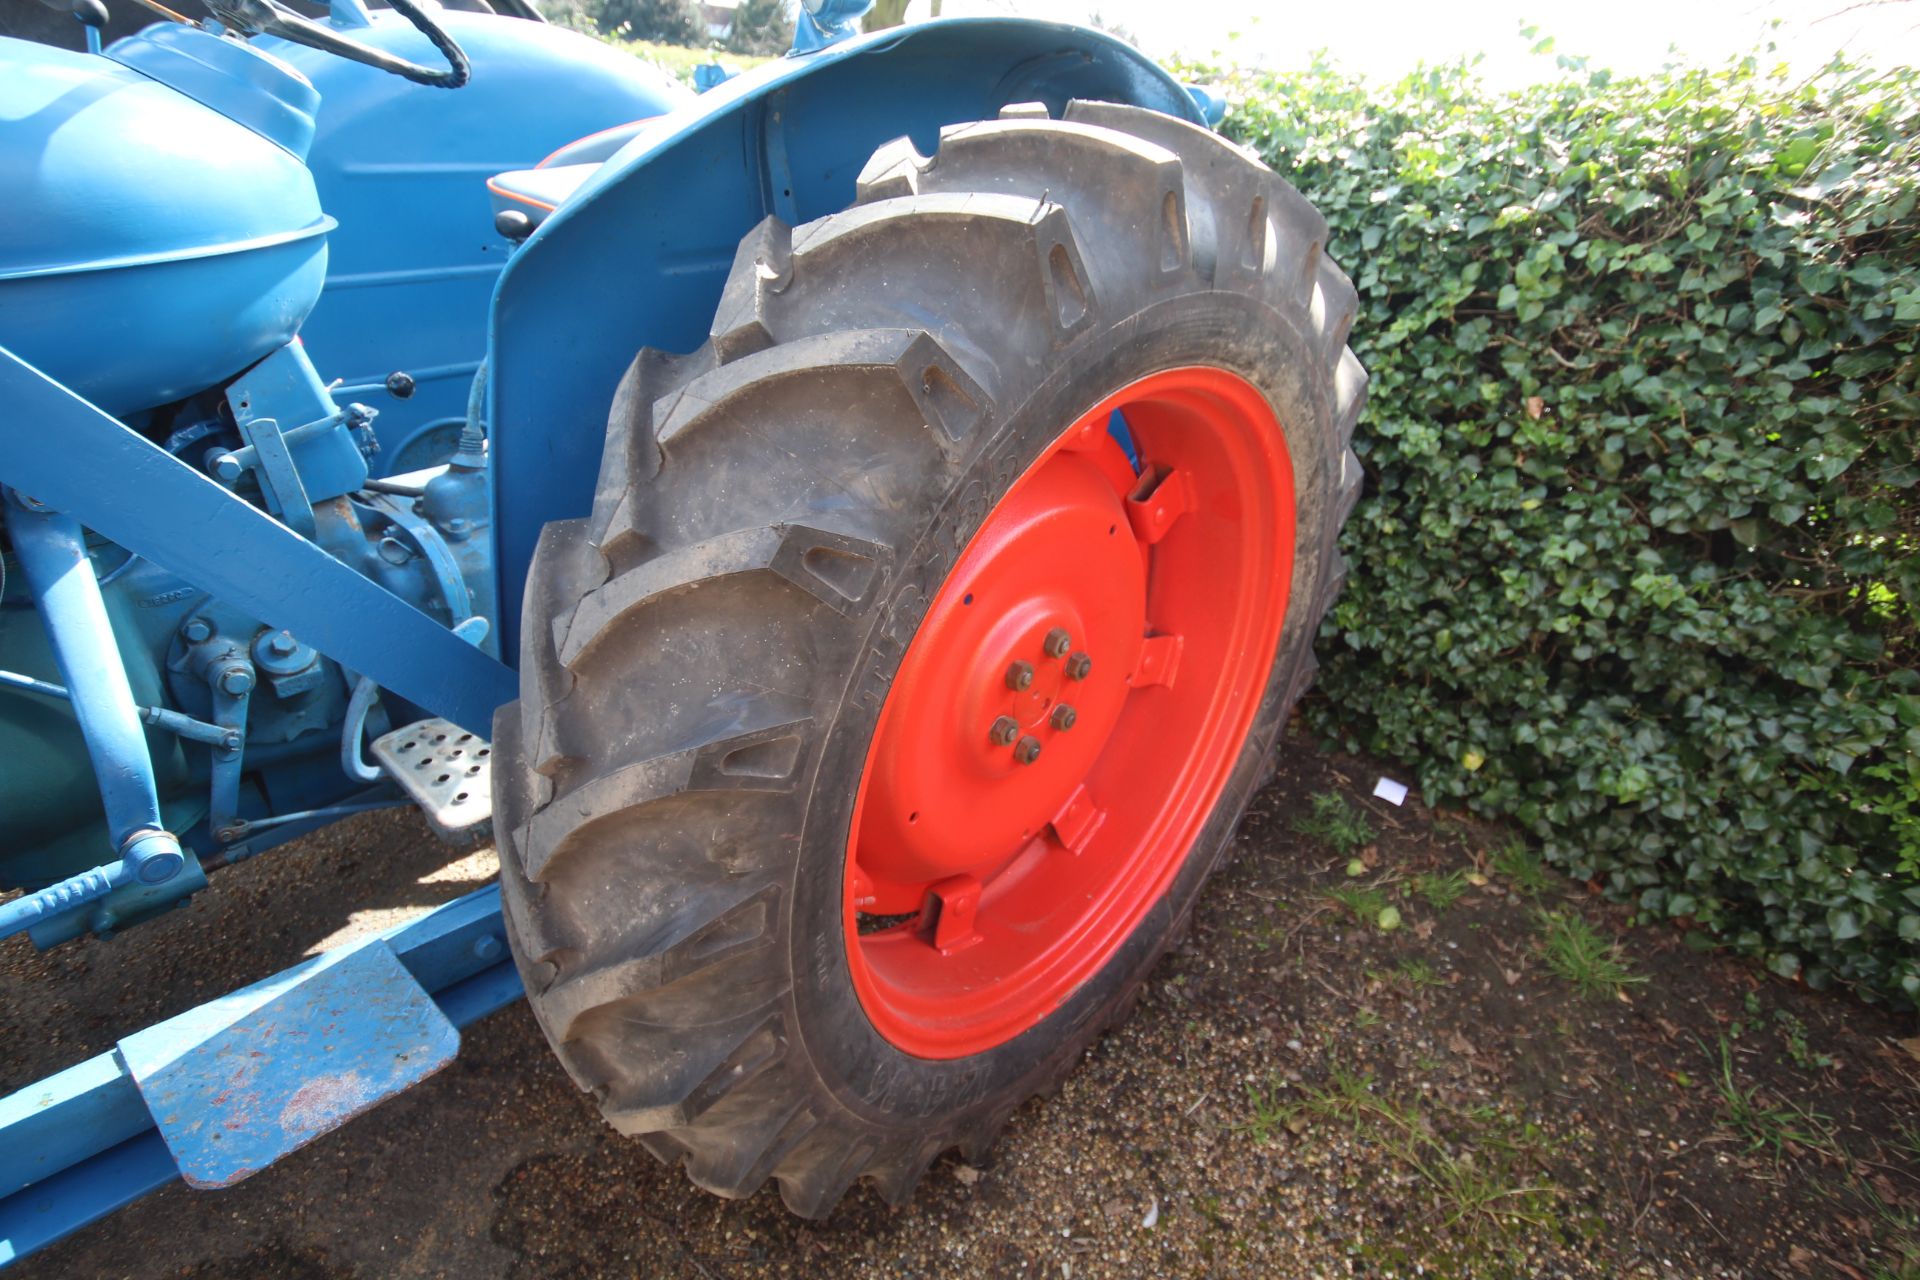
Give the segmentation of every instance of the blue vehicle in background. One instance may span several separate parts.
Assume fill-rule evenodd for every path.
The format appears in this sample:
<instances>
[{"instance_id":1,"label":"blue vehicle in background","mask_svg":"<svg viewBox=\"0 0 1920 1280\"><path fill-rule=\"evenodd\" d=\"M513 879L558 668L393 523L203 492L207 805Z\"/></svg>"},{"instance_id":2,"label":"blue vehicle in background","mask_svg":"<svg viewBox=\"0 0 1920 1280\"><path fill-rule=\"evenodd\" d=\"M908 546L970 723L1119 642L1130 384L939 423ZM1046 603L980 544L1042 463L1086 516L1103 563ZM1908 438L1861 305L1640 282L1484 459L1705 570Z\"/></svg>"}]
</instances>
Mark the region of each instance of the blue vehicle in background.
<instances>
[{"instance_id":1,"label":"blue vehicle in background","mask_svg":"<svg viewBox=\"0 0 1920 1280\"><path fill-rule=\"evenodd\" d=\"M862 1178L898 1203L941 1150L976 1151L1128 1007L1224 849L1312 669L1311 636L1344 576L1333 540L1362 483L1350 443L1366 380L1345 344L1355 300L1305 199L1207 126L1222 104L1104 34L1050 23L958 19L860 36L867 0L805 0L790 56L695 91L520 4L499 13L338 0L318 19L273 0L211 0L201 22L139 0L166 19L108 43L100 0L48 0L86 31L84 51L0 37L0 172L13 212L0 247L0 858L0 935L88 947L211 890L221 870L355 811L414 804L448 840L498 842L500 885L122 1039L114 1050L0 1099L0 1262L23 1255L171 1179L227 1187L447 1064L465 1023L526 994L566 1070L616 1125L723 1196L775 1183L794 1212L823 1215Z\"/></svg>"}]
</instances>

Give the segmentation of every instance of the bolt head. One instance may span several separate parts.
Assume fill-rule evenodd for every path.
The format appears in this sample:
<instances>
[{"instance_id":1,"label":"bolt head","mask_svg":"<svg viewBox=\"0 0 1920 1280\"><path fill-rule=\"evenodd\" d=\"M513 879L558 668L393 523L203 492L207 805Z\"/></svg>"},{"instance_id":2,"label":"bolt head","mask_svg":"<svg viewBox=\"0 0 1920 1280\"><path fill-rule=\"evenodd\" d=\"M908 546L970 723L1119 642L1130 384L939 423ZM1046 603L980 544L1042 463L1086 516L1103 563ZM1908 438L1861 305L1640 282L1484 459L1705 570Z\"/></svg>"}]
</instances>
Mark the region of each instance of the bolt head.
<instances>
[{"instance_id":1,"label":"bolt head","mask_svg":"<svg viewBox=\"0 0 1920 1280\"><path fill-rule=\"evenodd\" d=\"M255 683L252 671L244 667L235 666L228 668L220 674L220 688L230 696L239 696L250 691Z\"/></svg>"},{"instance_id":2,"label":"bolt head","mask_svg":"<svg viewBox=\"0 0 1920 1280\"><path fill-rule=\"evenodd\" d=\"M209 640L214 632L211 623L204 618L196 617L187 621L182 628L182 634L186 641L197 644Z\"/></svg>"},{"instance_id":3,"label":"bolt head","mask_svg":"<svg viewBox=\"0 0 1920 1280\"><path fill-rule=\"evenodd\" d=\"M1065 668L1066 675L1070 678L1076 680L1084 680L1089 676L1091 669L1091 657L1083 651L1073 653L1067 660Z\"/></svg>"},{"instance_id":4,"label":"bolt head","mask_svg":"<svg viewBox=\"0 0 1920 1280\"><path fill-rule=\"evenodd\" d=\"M287 632L283 630L272 633L269 638L267 647L272 654L279 657L288 657L294 654L297 648L297 641Z\"/></svg>"},{"instance_id":5,"label":"bolt head","mask_svg":"<svg viewBox=\"0 0 1920 1280\"><path fill-rule=\"evenodd\" d=\"M1041 753L1042 745L1038 739L1029 735L1021 738L1014 748L1014 757L1017 763L1024 765L1030 765L1038 759Z\"/></svg>"},{"instance_id":6,"label":"bolt head","mask_svg":"<svg viewBox=\"0 0 1920 1280\"><path fill-rule=\"evenodd\" d=\"M1060 658L1067 655L1073 645L1070 634L1063 628L1052 628L1043 639L1043 650L1048 658Z\"/></svg>"},{"instance_id":7,"label":"bolt head","mask_svg":"<svg viewBox=\"0 0 1920 1280\"><path fill-rule=\"evenodd\" d=\"M1064 703L1060 703L1053 708L1050 718L1050 722L1057 731L1066 731L1072 729L1077 721L1077 713L1074 707Z\"/></svg>"},{"instance_id":8,"label":"bolt head","mask_svg":"<svg viewBox=\"0 0 1920 1280\"><path fill-rule=\"evenodd\" d=\"M1032 664L1022 661L1016 661L1010 665L1005 676L1008 687L1016 691L1023 691L1031 687L1034 679L1034 669Z\"/></svg>"},{"instance_id":9,"label":"bolt head","mask_svg":"<svg viewBox=\"0 0 1920 1280\"><path fill-rule=\"evenodd\" d=\"M990 741L996 746L1007 746L1014 743L1019 733L1018 723L1011 717L1002 715L994 721L989 733Z\"/></svg>"}]
</instances>

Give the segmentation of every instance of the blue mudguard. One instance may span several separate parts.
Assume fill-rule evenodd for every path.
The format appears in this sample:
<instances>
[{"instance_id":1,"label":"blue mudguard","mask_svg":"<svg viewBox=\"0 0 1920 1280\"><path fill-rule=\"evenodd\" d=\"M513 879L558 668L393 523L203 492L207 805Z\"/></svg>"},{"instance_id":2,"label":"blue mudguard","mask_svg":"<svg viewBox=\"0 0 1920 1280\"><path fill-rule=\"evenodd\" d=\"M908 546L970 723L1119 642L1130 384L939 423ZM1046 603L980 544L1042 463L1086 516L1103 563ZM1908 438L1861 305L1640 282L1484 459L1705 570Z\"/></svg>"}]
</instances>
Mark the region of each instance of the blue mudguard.
<instances>
[{"instance_id":1,"label":"blue mudguard","mask_svg":"<svg viewBox=\"0 0 1920 1280\"><path fill-rule=\"evenodd\" d=\"M1170 75L1132 47L1093 30L1014 19L952 19L875 33L808 55L781 59L726 82L635 138L543 223L509 265L494 296L490 344L497 556L503 607L502 653L518 653L518 609L530 556L546 522L585 514L590 505L608 412L620 377L642 345L685 353L704 341L739 240L769 214L794 225L849 206L859 171L876 147L903 134L930 154L944 124L993 118L1006 103L1041 101L1056 113L1072 98L1135 104L1204 124L1194 98Z\"/></svg>"}]
</instances>

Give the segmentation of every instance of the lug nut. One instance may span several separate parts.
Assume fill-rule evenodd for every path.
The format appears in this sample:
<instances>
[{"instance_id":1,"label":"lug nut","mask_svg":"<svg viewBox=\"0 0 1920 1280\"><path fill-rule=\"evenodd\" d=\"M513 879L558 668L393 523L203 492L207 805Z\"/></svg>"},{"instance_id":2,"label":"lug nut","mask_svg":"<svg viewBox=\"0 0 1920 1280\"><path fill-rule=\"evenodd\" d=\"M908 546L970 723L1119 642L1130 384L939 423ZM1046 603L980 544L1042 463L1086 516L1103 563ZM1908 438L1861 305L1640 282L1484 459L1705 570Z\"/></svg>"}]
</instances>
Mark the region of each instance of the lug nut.
<instances>
[{"instance_id":1,"label":"lug nut","mask_svg":"<svg viewBox=\"0 0 1920 1280\"><path fill-rule=\"evenodd\" d=\"M1064 731L1071 730L1077 721L1077 713L1072 706L1063 703L1055 706L1051 714L1050 721L1055 730Z\"/></svg>"},{"instance_id":2,"label":"lug nut","mask_svg":"<svg viewBox=\"0 0 1920 1280\"><path fill-rule=\"evenodd\" d=\"M1075 680L1085 680L1091 672L1091 656L1084 652L1074 652L1067 660L1065 667L1066 676Z\"/></svg>"},{"instance_id":3,"label":"lug nut","mask_svg":"<svg viewBox=\"0 0 1920 1280\"><path fill-rule=\"evenodd\" d=\"M993 722L989 734L990 740L994 746L1007 746L1013 744L1018 735L1018 723L1010 716L1000 716Z\"/></svg>"},{"instance_id":4,"label":"lug nut","mask_svg":"<svg viewBox=\"0 0 1920 1280\"><path fill-rule=\"evenodd\" d=\"M1014 748L1014 758L1018 764L1026 765L1034 763L1041 753L1042 745L1039 740L1031 736L1026 736L1021 738Z\"/></svg>"},{"instance_id":5,"label":"lug nut","mask_svg":"<svg viewBox=\"0 0 1920 1280\"><path fill-rule=\"evenodd\" d=\"M1006 680L1008 687L1016 691L1025 691L1032 685L1034 677L1034 667L1025 661L1016 661L1007 669Z\"/></svg>"},{"instance_id":6,"label":"lug nut","mask_svg":"<svg viewBox=\"0 0 1920 1280\"><path fill-rule=\"evenodd\" d=\"M1072 642L1070 634L1062 628L1053 628L1046 635L1043 642L1043 651L1049 658L1059 658L1065 656L1071 648Z\"/></svg>"}]
</instances>

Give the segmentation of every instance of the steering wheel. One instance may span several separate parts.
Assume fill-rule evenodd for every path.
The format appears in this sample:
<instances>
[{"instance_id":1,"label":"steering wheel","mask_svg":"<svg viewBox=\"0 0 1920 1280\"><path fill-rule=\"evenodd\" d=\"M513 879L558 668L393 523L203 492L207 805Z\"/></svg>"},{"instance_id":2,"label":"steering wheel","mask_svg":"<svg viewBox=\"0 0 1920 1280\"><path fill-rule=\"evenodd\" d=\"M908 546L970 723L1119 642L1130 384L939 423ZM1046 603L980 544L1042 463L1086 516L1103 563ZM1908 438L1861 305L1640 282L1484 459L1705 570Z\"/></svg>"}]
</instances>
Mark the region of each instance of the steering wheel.
<instances>
[{"instance_id":1,"label":"steering wheel","mask_svg":"<svg viewBox=\"0 0 1920 1280\"><path fill-rule=\"evenodd\" d=\"M386 0L427 38L448 62L445 70L431 69L370 46L306 18L275 0L205 0L207 9L224 25L244 35L268 34L355 61L427 86L452 89L464 86L470 78L470 63L456 41L411 0ZM97 31L105 27L109 16L100 0L41 0L48 8L73 13L81 22ZM156 0L136 1L173 21L195 26L193 21Z\"/></svg>"},{"instance_id":2,"label":"steering wheel","mask_svg":"<svg viewBox=\"0 0 1920 1280\"><path fill-rule=\"evenodd\" d=\"M386 0L389 5L403 16L431 42L448 63L446 70L432 69L377 49L303 16L275 0L206 0L207 7L221 23L247 34L267 34L349 59L427 86L452 89L465 85L470 77L470 61L452 37L411 0Z\"/></svg>"}]
</instances>

